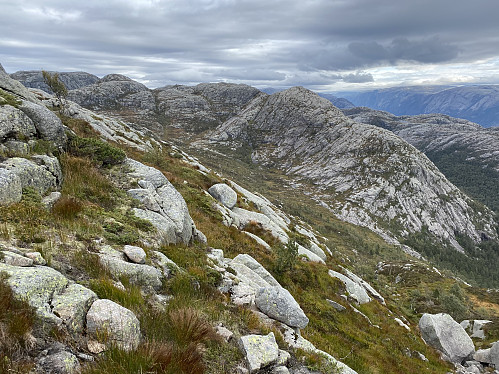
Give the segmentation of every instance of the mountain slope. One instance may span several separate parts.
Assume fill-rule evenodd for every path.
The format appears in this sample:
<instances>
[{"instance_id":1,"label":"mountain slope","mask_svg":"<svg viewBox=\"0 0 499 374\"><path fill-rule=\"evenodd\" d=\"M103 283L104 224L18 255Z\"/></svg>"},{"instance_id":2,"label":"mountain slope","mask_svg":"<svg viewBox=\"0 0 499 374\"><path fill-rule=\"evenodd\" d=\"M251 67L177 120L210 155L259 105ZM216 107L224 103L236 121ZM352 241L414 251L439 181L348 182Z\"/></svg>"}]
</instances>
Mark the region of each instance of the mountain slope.
<instances>
[{"instance_id":1,"label":"mountain slope","mask_svg":"<svg viewBox=\"0 0 499 374\"><path fill-rule=\"evenodd\" d=\"M411 115L435 113L443 113L453 117L462 118L478 123L486 127L499 125L499 85L483 85L479 86L448 87L444 86L414 87L389 88L346 95L356 106L364 106L379 110L387 111L396 115Z\"/></svg>"},{"instance_id":2,"label":"mountain slope","mask_svg":"<svg viewBox=\"0 0 499 374\"><path fill-rule=\"evenodd\" d=\"M495 128L486 129L469 121L436 114L398 117L389 113L360 107L352 109L344 110L345 114L354 121L370 124L390 130L426 154L452 182L472 196L476 198L495 211L499 213L499 191L497 187L499 183L499 129Z\"/></svg>"},{"instance_id":3,"label":"mountain slope","mask_svg":"<svg viewBox=\"0 0 499 374\"><path fill-rule=\"evenodd\" d=\"M430 232L444 240L450 240L455 247L461 249L455 238L455 232L469 236L475 241L480 241L482 231L496 238L493 214L486 209L479 215L471 206L471 200L450 183L424 155L389 131L351 121L328 101L303 88L296 87L271 96L258 98L239 115L230 119L213 132L210 137L210 141L250 145L252 161L281 169L290 175L313 182L317 187L319 199L328 204L335 214L350 222L368 227L378 232L403 237L427 227Z\"/></svg>"},{"instance_id":4,"label":"mountain slope","mask_svg":"<svg viewBox=\"0 0 499 374\"><path fill-rule=\"evenodd\" d=\"M65 85L68 90L78 89L95 83L100 79L96 76L85 72L59 72L59 78ZM25 86L29 88L36 88L51 93L50 88L45 84L42 73L41 71L19 71L9 75L14 79L20 82Z\"/></svg>"}]
</instances>

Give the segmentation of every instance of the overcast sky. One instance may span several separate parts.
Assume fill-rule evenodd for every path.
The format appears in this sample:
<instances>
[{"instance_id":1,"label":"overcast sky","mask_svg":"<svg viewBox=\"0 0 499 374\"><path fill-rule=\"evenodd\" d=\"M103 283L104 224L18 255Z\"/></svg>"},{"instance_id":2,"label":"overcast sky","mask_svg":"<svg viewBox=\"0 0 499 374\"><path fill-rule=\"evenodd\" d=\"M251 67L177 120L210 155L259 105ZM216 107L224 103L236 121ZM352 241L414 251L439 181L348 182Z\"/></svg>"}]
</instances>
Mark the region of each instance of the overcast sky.
<instances>
[{"instance_id":1,"label":"overcast sky","mask_svg":"<svg viewBox=\"0 0 499 374\"><path fill-rule=\"evenodd\" d=\"M122 73L153 88L169 84L192 84L224 81L249 84L258 87L284 87L300 85L319 91L356 90L400 85L435 84L499 83L499 1L495 0L185 0L15 0L0 0L0 62L9 73L21 70L85 71L101 76L111 73Z\"/></svg>"}]
</instances>

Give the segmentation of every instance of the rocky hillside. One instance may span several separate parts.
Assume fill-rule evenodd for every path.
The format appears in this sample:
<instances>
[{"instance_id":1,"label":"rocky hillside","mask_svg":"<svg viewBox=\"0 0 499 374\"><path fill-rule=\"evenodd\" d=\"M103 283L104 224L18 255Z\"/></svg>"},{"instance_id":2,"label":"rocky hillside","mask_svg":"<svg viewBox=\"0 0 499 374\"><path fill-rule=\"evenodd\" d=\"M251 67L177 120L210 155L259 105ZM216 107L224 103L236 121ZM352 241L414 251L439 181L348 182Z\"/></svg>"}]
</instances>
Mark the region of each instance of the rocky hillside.
<instances>
[{"instance_id":1,"label":"rocky hillside","mask_svg":"<svg viewBox=\"0 0 499 374\"><path fill-rule=\"evenodd\" d=\"M317 187L317 199L328 206L336 215L347 221L367 227L387 237L400 238L427 228L430 233L450 242L459 250L463 250L455 239L455 233L463 234L478 242L484 234L492 238L496 237L494 218L492 213L486 209L480 213L474 210L471 200L447 180L443 174L421 153L389 131L372 126L352 121L326 100L303 88L296 87L271 96L257 98L240 114L230 119L214 131L210 137L212 142L251 147L251 157L253 161L281 169L300 180L312 181Z\"/></svg>"},{"instance_id":2,"label":"rocky hillside","mask_svg":"<svg viewBox=\"0 0 499 374\"><path fill-rule=\"evenodd\" d=\"M95 83L100 80L97 76L84 72L61 72L59 75L60 81L63 82L67 89L70 90L78 89ZM45 84L42 73L41 71L19 71L9 75L14 79L20 82L25 86L29 88L36 88L51 93L50 88Z\"/></svg>"},{"instance_id":3,"label":"rocky hillside","mask_svg":"<svg viewBox=\"0 0 499 374\"><path fill-rule=\"evenodd\" d=\"M482 85L478 86L447 87L443 86L415 87L405 87L384 89L346 95L356 106L365 106L373 109L387 111L396 115L412 115L436 113L442 113L453 117L462 118L478 123L485 127L499 126L499 86L493 85Z\"/></svg>"},{"instance_id":4,"label":"rocky hillside","mask_svg":"<svg viewBox=\"0 0 499 374\"><path fill-rule=\"evenodd\" d=\"M499 128L484 128L477 124L464 120L438 114L433 114L413 116L396 116L387 112L377 111L367 108L355 108L343 111L347 116L355 121L373 125L390 130L426 154L453 183L497 212L499 211L499 191L496 187L499 183Z\"/></svg>"},{"instance_id":5,"label":"rocky hillside","mask_svg":"<svg viewBox=\"0 0 499 374\"><path fill-rule=\"evenodd\" d=\"M412 259L371 232L326 215L327 229L320 233L316 227L286 213L263 196L218 175L175 146L159 139L147 130L69 102L62 112L53 96L28 90L0 68L0 373L181 373L186 374L221 373L349 373L484 373L499 365L498 302L496 291L473 288L420 261ZM334 143L335 135L366 142L360 134L369 133L369 140L388 140L386 151L402 150L415 174L413 186L421 166L429 179L441 176L411 159L421 154L388 131L347 120L332 104L303 89L295 88L273 96L257 94L238 116L234 116L213 133L223 139L232 136L253 146L254 160L267 163L280 161L287 172L307 174L288 147L289 135L281 126L279 138L272 126L286 121L297 140L311 137L309 131ZM202 87L204 98L215 88L212 105L226 106L231 97L223 97L215 84ZM295 144L298 154L306 154L319 166L305 144ZM333 145L340 155L350 153L357 167L356 153ZM114 76L109 81L128 84L126 79ZM357 266L366 278L362 278L353 271ZM443 179L441 188L454 188ZM327 212L324 207L315 207L314 212ZM283 155L274 153L282 146ZM393 180L380 173L391 184Z\"/></svg>"}]
</instances>

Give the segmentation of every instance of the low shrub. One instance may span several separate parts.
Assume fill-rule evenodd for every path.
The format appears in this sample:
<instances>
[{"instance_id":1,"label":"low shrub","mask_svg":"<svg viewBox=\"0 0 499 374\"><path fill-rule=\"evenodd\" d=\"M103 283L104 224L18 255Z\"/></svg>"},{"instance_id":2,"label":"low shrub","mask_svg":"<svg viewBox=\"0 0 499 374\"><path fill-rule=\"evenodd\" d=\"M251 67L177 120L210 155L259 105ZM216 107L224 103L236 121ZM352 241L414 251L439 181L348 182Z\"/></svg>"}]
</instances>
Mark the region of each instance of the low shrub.
<instances>
[{"instance_id":1,"label":"low shrub","mask_svg":"<svg viewBox=\"0 0 499 374\"><path fill-rule=\"evenodd\" d=\"M109 144L99 139L91 138L85 138L77 136L71 136L69 143L69 152L73 155L79 157L84 157L90 159L94 163L100 166L108 167L114 165L122 163L125 159L126 155L124 151Z\"/></svg>"}]
</instances>

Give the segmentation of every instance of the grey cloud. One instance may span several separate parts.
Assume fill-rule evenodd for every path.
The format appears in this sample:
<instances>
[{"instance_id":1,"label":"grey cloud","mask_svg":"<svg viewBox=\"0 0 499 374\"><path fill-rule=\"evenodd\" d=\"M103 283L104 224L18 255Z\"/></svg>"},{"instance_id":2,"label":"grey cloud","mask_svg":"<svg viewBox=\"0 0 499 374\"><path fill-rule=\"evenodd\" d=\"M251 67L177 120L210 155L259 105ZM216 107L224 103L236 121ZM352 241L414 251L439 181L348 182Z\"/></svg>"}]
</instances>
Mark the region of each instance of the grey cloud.
<instances>
[{"instance_id":1,"label":"grey cloud","mask_svg":"<svg viewBox=\"0 0 499 374\"><path fill-rule=\"evenodd\" d=\"M374 77L369 73L362 72L358 72L354 74L349 74L343 75L343 81L350 83L361 83L374 82Z\"/></svg>"}]
</instances>

